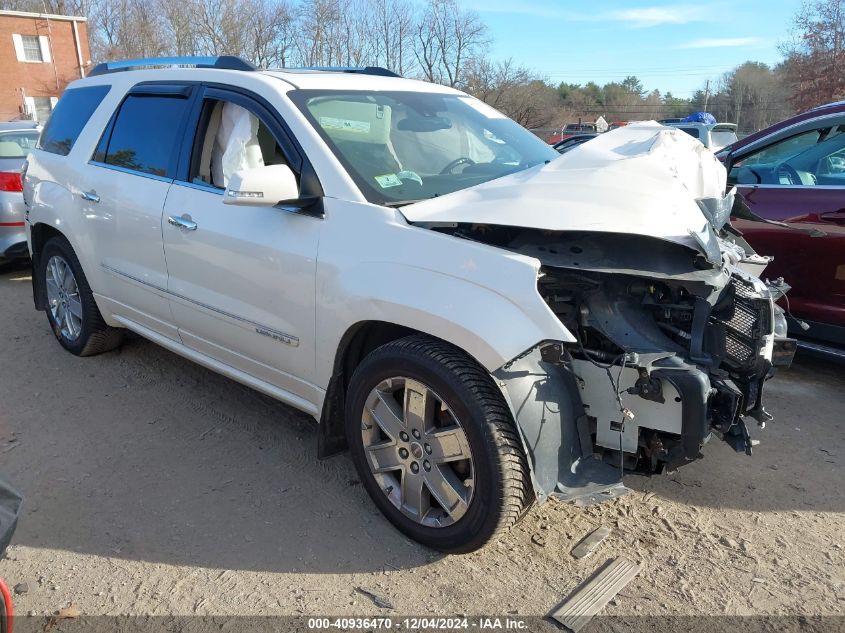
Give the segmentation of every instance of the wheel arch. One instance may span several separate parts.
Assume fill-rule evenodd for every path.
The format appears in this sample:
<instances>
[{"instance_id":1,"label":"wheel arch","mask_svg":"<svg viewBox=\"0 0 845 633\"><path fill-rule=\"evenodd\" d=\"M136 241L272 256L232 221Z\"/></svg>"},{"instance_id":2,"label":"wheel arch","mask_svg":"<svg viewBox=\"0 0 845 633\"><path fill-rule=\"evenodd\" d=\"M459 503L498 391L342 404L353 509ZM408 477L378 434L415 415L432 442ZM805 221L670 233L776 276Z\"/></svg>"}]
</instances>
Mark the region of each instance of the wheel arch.
<instances>
[{"instance_id":1,"label":"wheel arch","mask_svg":"<svg viewBox=\"0 0 845 633\"><path fill-rule=\"evenodd\" d=\"M346 331L341 338L337 347L331 376L323 403L320 420L318 438L318 456L324 459L347 449L344 427L344 415L347 389L351 376L359 364L368 354L386 343L416 334L427 334L413 328L388 321L368 320L354 323Z\"/></svg>"},{"instance_id":2,"label":"wheel arch","mask_svg":"<svg viewBox=\"0 0 845 633\"><path fill-rule=\"evenodd\" d=\"M40 222L33 225L30 232L30 246L32 274L33 298L36 310L45 310L47 306L46 291L43 281L38 273L40 269L40 257L45 244L51 239L55 237L61 237L68 239L66 235L50 224Z\"/></svg>"},{"instance_id":3,"label":"wheel arch","mask_svg":"<svg viewBox=\"0 0 845 633\"><path fill-rule=\"evenodd\" d=\"M375 320L366 320L357 322L348 327L340 339L336 350L332 372L323 402L319 424L318 439L318 456L322 458L329 457L347 449L344 425L344 416L347 388L351 377L357 367L369 353L390 342L413 335L423 335L454 346L478 362L476 358L463 347L430 333L401 324L387 321Z\"/></svg>"}]
</instances>

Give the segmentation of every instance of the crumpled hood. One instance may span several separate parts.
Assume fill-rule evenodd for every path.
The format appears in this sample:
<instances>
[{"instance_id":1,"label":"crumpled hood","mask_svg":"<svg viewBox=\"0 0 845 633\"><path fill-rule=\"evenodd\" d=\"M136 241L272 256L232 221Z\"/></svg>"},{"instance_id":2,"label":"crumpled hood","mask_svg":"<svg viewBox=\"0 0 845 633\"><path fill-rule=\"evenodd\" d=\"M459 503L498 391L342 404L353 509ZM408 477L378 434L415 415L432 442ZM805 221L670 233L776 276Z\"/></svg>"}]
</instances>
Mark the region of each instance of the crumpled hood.
<instances>
[{"instance_id":1,"label":"crumpled hood","mask_svg":"<svg viewBox=\"0 0 845 633\"><path fill-rule=\"evenodd\" d=\"M725 199L726 173L724 166L698 141L680 130L646 122L626 126L604 134L545 164L460 191L401 207L401 213L412 223L463 223L505 225L554 231L584 231L637 234L665 239L703 250L716 239L697 200Z\"/></svg>"}]
</instances>

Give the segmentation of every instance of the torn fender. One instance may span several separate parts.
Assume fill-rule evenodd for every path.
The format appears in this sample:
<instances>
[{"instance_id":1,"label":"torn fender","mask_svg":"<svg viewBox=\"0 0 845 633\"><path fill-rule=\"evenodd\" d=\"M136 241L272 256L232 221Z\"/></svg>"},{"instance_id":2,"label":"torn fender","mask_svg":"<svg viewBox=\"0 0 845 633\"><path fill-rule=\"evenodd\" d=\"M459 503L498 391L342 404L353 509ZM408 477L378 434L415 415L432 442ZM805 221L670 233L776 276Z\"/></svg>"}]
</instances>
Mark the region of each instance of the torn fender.
<instances>
[{"instance_id":1,"label":"torn fender","mask_svg":"<svg viewBox=\"0 0 845 633\"><path fill-rule=\"evenodd\" d=\"M529 352L519 357L493 373L513 414L528 461L532 482L538 501L543 502L550 496L584 505L595 503L624 494L628 490L623 486L620 470L593 458L591 437L574 376L562 365L544 361L538 345Z\"/></svg>"}]
</instances>

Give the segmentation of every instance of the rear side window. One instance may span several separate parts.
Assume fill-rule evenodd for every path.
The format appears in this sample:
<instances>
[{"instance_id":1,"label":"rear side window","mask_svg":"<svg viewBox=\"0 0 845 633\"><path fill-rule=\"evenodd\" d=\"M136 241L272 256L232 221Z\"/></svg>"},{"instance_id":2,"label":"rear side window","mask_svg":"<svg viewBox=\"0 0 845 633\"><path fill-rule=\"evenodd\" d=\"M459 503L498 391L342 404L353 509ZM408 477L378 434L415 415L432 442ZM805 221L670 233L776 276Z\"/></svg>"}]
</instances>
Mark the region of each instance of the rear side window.
<instances>
[{"instance_id":1,"label":"rear side window","mask_svg":"<svg viewBox=\"0 0 845 633\"><path fill-rule=\"evenodd\" d=\"M41 134L39 146L41 150L61 155L67 155L95 110L109 91L110 86L90 86L67 90L58 102Z\"/></svg>"},{"instance_id":2,"label":"rear side window","mask_svg":"<svg viewBox=\"0 0 845 633\"><path fill-rule=\"evenodd\" d=\"M102 142L94 158L106 164L163 177L174 177L176 156L174 151L181 138L181 132L189 101L181 97L141 94L130 94L125 98L113 123L107 143Z\"/></svg>"}]
</instances>

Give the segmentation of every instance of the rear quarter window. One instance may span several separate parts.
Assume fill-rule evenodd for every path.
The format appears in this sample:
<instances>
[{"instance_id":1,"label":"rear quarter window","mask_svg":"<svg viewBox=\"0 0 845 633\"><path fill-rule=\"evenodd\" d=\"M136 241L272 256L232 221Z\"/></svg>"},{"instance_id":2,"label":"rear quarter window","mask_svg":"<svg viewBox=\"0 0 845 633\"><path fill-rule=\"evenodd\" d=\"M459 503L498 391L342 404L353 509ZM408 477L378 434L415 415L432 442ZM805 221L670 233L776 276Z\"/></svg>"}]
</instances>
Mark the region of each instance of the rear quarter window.
<instances>
[{"instance_id":1,"label":"rear quarter window","mask_svg":"<svg viewBox=\"0 0 845 633\"><path fill-rule=\"evenodd\" d=\"M90 86L68 89L59 100L47 123L42 132L39 144L39 148L45 151L63 156L68 154L93 113L110 90L110 86Z\"/></svg>"}]
</instances>

